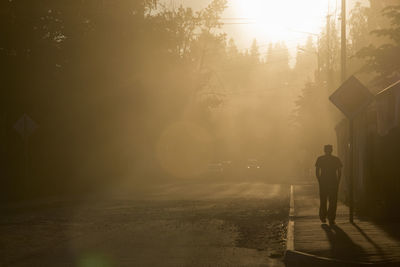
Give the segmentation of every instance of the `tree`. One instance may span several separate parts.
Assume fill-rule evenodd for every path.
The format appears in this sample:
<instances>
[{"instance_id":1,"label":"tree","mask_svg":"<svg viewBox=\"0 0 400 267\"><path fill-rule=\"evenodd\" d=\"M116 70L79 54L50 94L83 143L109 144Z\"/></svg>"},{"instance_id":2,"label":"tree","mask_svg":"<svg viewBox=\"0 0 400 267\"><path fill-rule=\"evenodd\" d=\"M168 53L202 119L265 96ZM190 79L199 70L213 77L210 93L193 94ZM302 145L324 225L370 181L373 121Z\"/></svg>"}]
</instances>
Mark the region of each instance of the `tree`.
<instances>
[{"instance_id":1,"label":"tree","mask_svg":"<svg viewBox=\"0 0 400 267\"><path fill-rule=\"evenodd\" d=\"M25 188L42 188L42 192L52 192L74 190L83 190L95 185L100 186L118 177L129 176L134 177L138 172L158 171L153 152L153 148L164 128L172 122L180 119L193 94L196 75L205 39L211 50L218 47L225 52L225 35L215 31L220 26L219 18L226 2L222 0L215 0L206 8L195 13L191 9L181 7L177 10L155 9L158 1L148 0L121 0L55 1L45 0L29 1L0 1L0 60L0 67L3 74L5 90L1 90L0 122L10 128L24 112L40 124L40 133L30 138L30 145L41 149L32 149L31 157L34 168L28 181L23 181L23 173L19 164L23 155L22 140L11 130L6 131L5 141L7 145L0 156L5 168L5 175L13 188L19 188L18 184L29 183ZM223 54L206 57L205 63L209 65ZM2 187L5 193L19 193L6 187ZM143 160L147 162L146 166L136 163Z\"/></svg>"},{"instance_id":2,"label":"tree","mask_svg":"<svg viewBox=\"0 0 400 267\"><path fill-rule=\"evenodd\" d=\"M341 50L340 42L340 38L335 19L330 16L328 16L326 24L326 28L321 34L319 40L318 48L320 59L320 70L321 82L325 82L329 91L333 91L339 85L340 81L340 48Z\"/></svg>"},{"instance_id":3,"label":"tree","mask_svg":"<svg viewBox=\"0 0 400 267\"><path fill-rule=\"evenodd\" d=\"M326 85L324 86L320 84L312 82L307 82L302 89L301 95L297 99L295 103L296 107L294 115L294 123L293 125L297 135L302 137L300 141L297 144L299 151L303 151L303 154L306 158L307 166L312 166L315 157L321 149L321 144L327 143L327 140L335 140L334 131L333 132L335 122L332 120L333 108L328 99L329 95Z\"/></svg>"},{"instance_id":4,"label":"tree","mask_svg":"<svg viewBox=\"0 0 400 267\"><path fill-rule=\"evenodd\" d=\"M259 63L260 57L259 47L258 46L257 41L258 40L254 39L251 46L250 51L250 56L252 59L254 63L255 64Z\"/></svg>"},{"instance_id":5,"label":"tree","mask_svg":"<svg viewBox=\"0 0 400 267\"><path fill-rule=\"evenodd\" d=\"M230 38L228 44L228 52L227 50L228 58L231 59L237 59L238 55L239 57L239 52L235 42L233 38Z\"/></svg>"},{"instance_id":6,"label":"tree","mask_svg":"<svg viewBox=\"0 0 400 267\"><path fill-rule=\"evenodd\" d=\"M387 85L400 78L400 8L400 4L395 6L388 6L382 10L382 15L390 20L390 26L385 28L374 30L370 33L378 37L387 38L388 42L379 46L371 45L360 50L357 54L358 57L364 59L366 63L362 71L377 73L374 83L379 83Z\"/></svg>"},{"instance_id":7,"label":"tree","mask_svg":"<svg viewBox=\"0 0 400 267\"><path fill-rule=\"evenodd\" d=\"M298 78L302 80L303 83L309 81L313 79L317 68L319 57L317 50L313 42L312 36L309 36L305 45L297 47L296 64L293 71Z\"/></svg>"},{"instance_id":8,"label":"tree","mask_svg":"<svg viewBox=\"0 0 400 267\"><path fill-rule=\"evenodd\" d=\"M266 70L267 74L270 78L269 83L272 88L276 88L283 85L288 83L290 71L289 62L290 55L285 43L283 42L279 42L275 44L270 44L267 51L266 66Z\"/></svg>"},{"instance_id":9,"label":"tree","mask_svg":"<svg viewBox=\"0 0 400 267\"><path fill-rule=\"evenodd\" d=\"M370 43L369 32L370 32L369 21L369 11L370 11L368 7L362 6L360 2L357 2L353 9L350 11L349 26L349 41L350 39L349 49L350 55L354 55L362 48L366 46Z\"/></svg>"}]
</instances>

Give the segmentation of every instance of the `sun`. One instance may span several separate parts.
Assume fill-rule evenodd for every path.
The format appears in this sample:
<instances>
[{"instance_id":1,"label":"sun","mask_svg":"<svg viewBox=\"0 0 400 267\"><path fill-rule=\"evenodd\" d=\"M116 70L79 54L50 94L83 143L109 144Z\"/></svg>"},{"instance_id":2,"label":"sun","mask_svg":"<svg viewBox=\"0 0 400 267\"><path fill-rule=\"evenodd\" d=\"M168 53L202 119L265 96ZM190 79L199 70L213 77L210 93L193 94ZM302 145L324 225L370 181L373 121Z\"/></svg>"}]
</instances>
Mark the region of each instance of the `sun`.
<instances>
[{"instance_id":1,"label":"sun","mask_svg":"<svg viewBox=\"0 0 400 267\"><path fill-rule=\"evenodd\" d=\"M230 0L230 3L234 10L233 15L243 23L242 27L246 32L247 35L253 35L254 38L261 39L267 39L274 42L279 41L289 41L298 37L300 31L307 32L319 32L324 23L324 19L327 15L329 0L241 0ZM334 4L332 9L337 8Z\"/></svg>"}]
</instances>

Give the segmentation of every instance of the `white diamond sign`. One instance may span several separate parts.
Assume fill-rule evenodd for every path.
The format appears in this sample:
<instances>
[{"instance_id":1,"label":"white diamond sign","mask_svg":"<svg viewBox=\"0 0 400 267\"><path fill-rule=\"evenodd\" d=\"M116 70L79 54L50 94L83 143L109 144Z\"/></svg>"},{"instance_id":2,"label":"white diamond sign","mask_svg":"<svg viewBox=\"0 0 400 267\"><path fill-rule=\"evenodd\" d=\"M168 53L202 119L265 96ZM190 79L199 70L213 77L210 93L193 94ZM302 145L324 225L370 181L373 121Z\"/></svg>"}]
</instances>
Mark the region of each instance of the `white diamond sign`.
<instances>
[{"instance_id":1,"label":"white diamond sign","mask_svg":"<svg viewBox=\"0 0 400 267\"><path fill-rule=\"evenodd\" d=\"M20 119L14 124L14 128L19 134L23 139L26 139L36 131L38 127L37 123L32 120L28 115L24 114L25 115L22 115Z\"/></svg>"}]
</instances>

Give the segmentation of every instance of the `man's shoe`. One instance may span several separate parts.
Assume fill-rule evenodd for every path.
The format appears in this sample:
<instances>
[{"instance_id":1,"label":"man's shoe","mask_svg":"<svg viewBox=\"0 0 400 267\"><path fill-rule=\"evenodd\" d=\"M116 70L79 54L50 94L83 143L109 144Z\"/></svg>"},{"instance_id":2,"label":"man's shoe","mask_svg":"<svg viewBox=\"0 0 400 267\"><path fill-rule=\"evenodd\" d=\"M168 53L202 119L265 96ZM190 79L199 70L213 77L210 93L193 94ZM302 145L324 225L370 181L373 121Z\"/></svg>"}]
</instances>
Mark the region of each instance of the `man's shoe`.
<instances>
[{"instance_id":1,"label":"man's shoe","mask_svg":"<svg viewBox=\"0 0 400 267\"><path fill-rule=\"evenodd\" d=\"M329 220L329 225L336 225L335 221L333 220Z\"/></svg>"}]
</instances>

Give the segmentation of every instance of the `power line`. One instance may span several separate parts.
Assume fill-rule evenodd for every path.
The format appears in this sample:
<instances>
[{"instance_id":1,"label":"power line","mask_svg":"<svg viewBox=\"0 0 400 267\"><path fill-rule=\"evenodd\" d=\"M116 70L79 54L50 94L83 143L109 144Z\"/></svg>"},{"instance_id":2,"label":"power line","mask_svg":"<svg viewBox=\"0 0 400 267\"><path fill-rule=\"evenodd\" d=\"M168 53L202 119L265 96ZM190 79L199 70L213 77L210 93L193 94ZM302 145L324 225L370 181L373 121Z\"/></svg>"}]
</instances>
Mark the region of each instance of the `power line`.
<instances>
[{"instance_id":1,"label":"power line","mask_svg":"<svg viewBox=\"0 0 400 267\"><path fill-rule=\"evenodd\" d=\"M286 53L290 54L289 52L290 50L298 47L298 45L294 46L289 46L283 47L283 49L287 48L287 52L286 50L280 51L267 51L260 53L260 56L272 54L273 55L285 54ZM211 54L214 52L216 53L227 48L224 47L219 48L221 49L216 48L214 49L208 49L207 54ZM238 52L244 54L242 53L246 52L252 48L243 48L241 49L237 48L237 50ZM269 45L268 43L267 45ZM260 47L259 45L258 47ZM230 47L226 47L228 48Z\"/></svg>"},{"instance_id":2,"label":"power line","mask_svg":"<svg viewBox=\"0 0 400 267\"><path fill-rule=\"evenodd\" d=\"M299 43L297 42L300 40L306 40L307 38L308 37L303 37L305 38L292 39L288 42L283 41L283 42L288 50L290 50L298 47ZM265 43L257 44L257 46L258 48L276 44L279 43L283 43L281 42L267 42L269 43ZM223 47L217 48L211 48L205 49L208 51L206 52L220 51L225 49L227 47ZM248 47L241 48L237 47L236 48L237 50L241 52L247 52L245 51L251 49L251 46ZM286 46L286 44L293 44L296 43L296 45L294 45ZM228 46L227 48L229 48Z\"/></svg>"},{"instance_id":3,"label":"power line","mask_svg":"<svg viewBox=\"0 0 400 267\"><path fill-rule=\"evenodd\" d=\"M283 59L281 60L277 60L264 62L261 66L269 65L272 64L276 64L284 62L288 62L288 66L289 64L289 60L287 59ZM227 68L219 69L221 70L216 70L216 72L224 72L231 71L237 69L244 69L238 66L234 66L236 67Z\"/></svg>"},{"instance_id":4,"label":"power line","mask_svg":"<svg viewBox=\"0 0 400 267\"><path fill-rule=\"evenodd\" d=\"M223 25L246 25L257 24L257 22L230 22L226 23L222 22Z\"/></svg>"},{"instance_id":5,"label":"power line","mask_svg":"<svg viewBox=\"0 0 400 267\"><path fill-rule=\"evenodd\" d=\"M225 18L221 18L221 20L257 20L254 18L238 17L229 17Z\"/></svg>"},{"instance_id":6,"label":"power line","mask_svg":"<svg viewBox=\"0 0 400 267\"><path fill-rule=\"evenodd\" d=\"M285 41L271 42L273 41L266 43L262 43L258 44L257 43L258 47L262 47L269 46L271 44L273 45L279 43L284 43L285 45L288 44L296 43L300 40L305 40L309 37L305 36L307 37L293 38L295 39L289 39ZM246 49L248 48L244 48L242 49Z\"/></svg>"}]
</instances>

